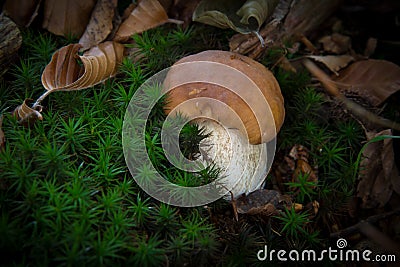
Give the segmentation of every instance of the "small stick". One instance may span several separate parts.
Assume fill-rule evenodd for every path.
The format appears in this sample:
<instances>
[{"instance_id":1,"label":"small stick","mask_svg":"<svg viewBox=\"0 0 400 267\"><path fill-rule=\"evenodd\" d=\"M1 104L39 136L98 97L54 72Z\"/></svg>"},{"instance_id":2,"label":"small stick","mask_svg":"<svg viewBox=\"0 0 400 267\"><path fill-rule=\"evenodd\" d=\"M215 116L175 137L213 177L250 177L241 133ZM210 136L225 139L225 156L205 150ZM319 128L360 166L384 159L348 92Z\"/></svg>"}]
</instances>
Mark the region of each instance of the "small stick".
<instances>
[{"instance_id":1,"label":"small stick","mask_svg":"<svg viewBox=\"0 0 400 267\"><path fill-rule=\"evenodd\" d=\"M347 236L356 232L359 232L363 224L368 223L374 223L378 221L382 220L394 215L400 215L400 209L398 209L393 211L380 214L369 217L367 219L363 220L362 220L356 224L347 228L341 230L337 232L333 233L330 234L330 238L337 238L343 236Z\"/></svg>"},{"instance_id":2,"label":"small stick","mask_svg":"<svg viewBox=\"0 0 400 267\"><path fill-rule=\"evenodd\" d=\"M381 127L391 128L400 131L400 124L383 118L367 110L363 107L345 97L338 89L334 83L325 72L324 72L315 64L309 59L304 59L303 62L304 66L320 81L328 93L335 97L340 101L351 111L357 116L376 125L383 126Z\"/></svg>"}]
</instances>

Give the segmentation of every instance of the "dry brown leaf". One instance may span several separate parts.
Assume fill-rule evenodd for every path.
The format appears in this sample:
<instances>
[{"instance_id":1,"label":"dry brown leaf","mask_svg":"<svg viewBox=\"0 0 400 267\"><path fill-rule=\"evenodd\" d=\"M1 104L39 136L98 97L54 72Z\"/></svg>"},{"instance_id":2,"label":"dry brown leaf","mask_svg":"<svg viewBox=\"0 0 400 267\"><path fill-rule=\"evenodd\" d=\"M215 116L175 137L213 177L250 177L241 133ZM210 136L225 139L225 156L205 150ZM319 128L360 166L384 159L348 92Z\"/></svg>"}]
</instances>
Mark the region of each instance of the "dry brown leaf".
<instances>
[{"instance_id":1,"label":"dry brown leaf","mask_svg":"<svg viewBox=\"0 0 400 267\"><path fill-rule=\"evenodd\" d=\"M143 0L139 2L137 7L133 10L128 18L122 22L113 40L123 42L129 39L133 34L137 33L141 33L147 30L161 25L167 22L173 21L169 19L165 10L161 4L156 0Z\"/></svg>"},{"instance_id":2,"label":"dry brown leaf","mask_svg":"<svg viewBox=\"0 0 400 267\"><path fill-rule=\"evenodd\" d=\"M342 35L337 33L333 33L333 34L329 36L325 36L320 39L319 42L323 44L324 51L333 53L337 54L341 54L345 53L350 50L351 46L351 41L350 37Z\"/></svg>"},{"instance_id":3,"label":"dry brown leaf","mask_svg":"<svg viewBox=\"0 0 400 267\"><path fill-rule=\"evenodd\" d=\"M118 67L122 60L123 56L124 46L116 42L108 41L91 48L81 56L78 56L79 44L72 44L62 48L54 54L51 61L46 67L42 75L42 83L46 90L48 90L47 94L54 91L78 90L91 87L115 75ZM80 65L77 60L78 58L82 61L83 66Z\"/></svg>"},{"instance_id":4,"label":"dry brown leaf","mask_svg":"<svg viewBox=\"0 0 400 267\"><path fill-rule=\"evenodd\" d=\"M2 129L2 126L4 115L0 115L0 150L1 152L4 148L5 140L5 135Z\"/></svg>"},{"instance_id":5,"label":"dry brown leaf","mask_svg":"<svg viewBox=\"0 0 400 267\"><path fill-rule=\"evenodd\" d=\"M354 61L353 57L349 55L341 55L335 56L331 55L325 56L315 56L309 55L311 56L307 56L307 57L322 63L330 70L334 73L334 74L339 75L338 71L345 67L352 61Z\"/></svg>"},{"instance_id":6,"label":"dry brown leaf","mask_svg":"<svg viewBox=\"0 0 400 267\"><path fill-rule=\"evenodd\" d=\"M285 195L281 195L279 192L274 190L261 189L255 191L251 193L246 196L241 196L235 200L236 204L237 212L240 214L257 215L257 214L270 216L271 215L277 214L277 211L292 205L290 197Z\"/></svg>"},{"instance_id":7,"label":"dry brown leaf","mask_svg":"<svg viewBox=\"0 0 400 267\"><path fill-rule=\"evenodd\" d=\"M392 139L388 138L383 140L371 143L367 146L363 152L364 159L360 162L360 172L359 179L360 179L357 190L357 196L361 198L362 202L361 206L364 208L368 208L383 207L389 200L392 194L394 186L397 190L400 186L400 179L398 170L394 161L394 156ZM375 133L366 133L369 140L375 137L383 135L392 135L392 131L390 129Z\"/></svg>"},{"instance_id":8,"label":"dry brown leaf","mask_svg":"<svg viewBox=\"0 0 400 267\"><path fill-rule=\"evenodd\" d=\"M37 15L41 0L6 0L6 1L3 7L3 12L15 22L19 26L24 27L28 27Z\"/></svg>"},{"instance_id":9,"label":"dry brown leaf","mask_svg":"<svg viewBox=\"0 0 400 267\"><path fill-rule=\"evenodd\" d=\"M111 32L113 28L113 20L118 0L99 0L96 5L93 11L88 25L87 26L85 31L79 41L82 46L82 49L85 50L100 43L106 39L106 38Z\"/></svg>"},{"instance_id":10,"label":"dry brown leaf","mask_svg":"<svg viewBox=\"0 0 400 267\"><path fill-rule=\"evenodd\" d=\"M16 24L9 18L3 14L0 14L0 77L8 70L8 66L12 63L13 60L18 58L17 53L22 43L22 37L20 32Z\"/></svg>"},{"instance_id":11,"label":"dry brown leaf","mask_svg":"<svg viewBox=\"0 0 400 267\"><path fill-rule=\"evenodd\" d=\"M46 29L55 34L67 37L73 36L76 37L80 37L85 30L90 18L93 9L96 3L96 0L46 0L44 3L44 14L42 26Z\"/></svg>"},{"instance_id":12,"label":"dry brown leaf","mask_svg":"<svg viewBox=\"0 0 400 267\"><path fill-rule=\"evenodd\" d=\"M387 98L400 89L400 67L393 63L388 61L382 60L369 59L367 60L359 61L352 64L348 67L339 72L339 77L333 77L333 80L339 88L355 93L368 100L372 105L377 106L381 105Z\"/></svg>"},{"instance_id":13,"label":"dry brown leaf","mask_svg":"<svg viewBox=\"0 0 400 267\"><path fill-rule=\"evenodd\" d=\"M30 105L34 101L31 99L25 99L23 103L20 105L13 111L13 115L16 116L17 120L22 124L25 126L28 126L35 122L37 119L42 120L43 120L43 118L41 114L42 108L42 106L38 105L34 108L31 108Z\"/></svg>"}]
</instances>

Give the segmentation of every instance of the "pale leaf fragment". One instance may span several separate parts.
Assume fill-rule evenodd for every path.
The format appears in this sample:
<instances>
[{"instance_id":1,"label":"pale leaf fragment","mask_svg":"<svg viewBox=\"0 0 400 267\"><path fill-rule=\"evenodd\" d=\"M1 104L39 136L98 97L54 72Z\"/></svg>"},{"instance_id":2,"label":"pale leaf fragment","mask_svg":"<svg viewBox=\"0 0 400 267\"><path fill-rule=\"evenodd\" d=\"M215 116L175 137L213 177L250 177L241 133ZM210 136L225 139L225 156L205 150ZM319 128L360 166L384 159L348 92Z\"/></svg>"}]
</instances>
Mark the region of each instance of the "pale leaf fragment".
<instances>
[{"instance_id":1,"label":"pale leaf fragment","mask_svg":"<svg viewBox=\"0 0 400 267\"><path fill-rule=\"evenodd\" d=\"M307 56L307 57L319 62L323 63L326 67L336 75L339 75L338 71L345 67L352 61L354 61L353 57L349 55L340 55L336 56L332 55L322 56L315 56L309 55L311 56Z\"/></svg>"},{"instance_id":2,"label":"pale leaf fragment","mask_svg":"<svg viewBox=\"0 0 400 267\"><path fill-rule=\"evenodd\" d=\"M338 54L342 54L350 50L351 46L351 41L350 37L342 35L337 33L333 33L333 34L329 36L325 36L320 39L319 42L323 44L324 51L333 53Z\"/></svg>"},{"instance_id":3,"label":"pale leaf fragment","mask_svg":"<svg viewBox=\"0 0 400 267\"><path fill-rule=\"evenodd\" d=\"M87 49L100 43L106 39L106 38L111 32L113 28L113 20L118 0L99 0L96 5L93 11L88 25L87 26L85 31L79 41L82 46L82 50L87 50Z\"/></svg>"}]
</instances>

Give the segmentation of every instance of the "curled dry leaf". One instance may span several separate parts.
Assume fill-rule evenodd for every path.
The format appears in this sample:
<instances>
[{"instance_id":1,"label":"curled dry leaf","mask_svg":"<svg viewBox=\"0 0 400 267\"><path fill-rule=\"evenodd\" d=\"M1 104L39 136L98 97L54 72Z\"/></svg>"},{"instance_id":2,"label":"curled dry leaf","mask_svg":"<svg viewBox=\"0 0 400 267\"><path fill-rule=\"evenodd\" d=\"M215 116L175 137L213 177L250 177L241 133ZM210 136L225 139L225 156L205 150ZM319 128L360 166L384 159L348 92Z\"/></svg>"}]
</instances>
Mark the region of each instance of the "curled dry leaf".
<instances>
[{"instance_id":1,"label":"curled dry leaf","mask_svg":"<svg viewBox=\"0 0 400 267\"><path fill-rule=\"evenodd\" d=\"M352 61L354 61L353 57L349 55L339 55L337 56L329 55L327 56L307 56L307 57L322 63L331 71L336 75L339 75L338 71L345 67Z\"/></svg>"},{"instance_id":2,"label":"curled dry leaf","mask_svg":"<svg viewBox=\"0 0 400 267\"><path fill-rule=\"evenodd\" d=\"M124 46L116 42L108 41L91 48L80 57L77 53L81 46L78 44L72 44L64 47L57 51L53 56L50 63L46 67L42 75L42 83L46 90L48 90L45 95L54 91L79 90L93 86L115 75L118 67L122 60L123 56ZM80 65L77 59L81 60L84 66Z\"/></svg>"},{"instance_id":3,"label":"curled dry leaf","mask_svg":"<svg viewBox=\"0 0 400 267\"><path fill-rule=\"evenodd\" d=\"M20 105L13 111L13 115L16 116L17 120L22 124L25 126L28 126L35 122L37 119L42 120L43 120L43 118L41 114L42 108L42 106L38 105L34 108L31 108L30 105L34 101L31 99L25 99L23 103Z\"/></svg>"},{"instance_id":4,"label":"curled dry leaf","mask_svg":"<svg viewBox=\"0 0 400 267\"><path fill-rule=\"evenodd\" d=\"M238 214L258 215L256 214L269 216L278 214L278 210L281 210L292 205L291 198L286 195L282 195L277 191L273 190L261 189L253 192L247 195L248 196L243 195L236 199L235 203Z\"/></svg>"},{"instance_id":5,"label":"curled dry leaf","mask_svg":"<svg viewBox=\"0 0 400 267\"><path fill-rule=\"evenodd\" d=\"M115 36L114 40L122 42L128 40L133 34L137 33L141 33L147 30L161 25L168 22L172 22L181 23L178 21L170 20L163 6L156 0L143 0L139 2L137 7L133 10L128 18L122 22Z\"/></svg>"},{"instance_id":6,"label":"curled dry leaf","mask_svg":"<svg viewBox=\"0 0 400 267\"><path fill-rule=\"evenodd\" d=\"M83 33L88 23L93 9L96 3L96 0L46 0L44 3L44 14L42 26L46 29L55 34L67 37L73 36L76 37L80 37Z\"/></svg>"},{"instance_id":7,"label":"curled dry leaf","mask_svg":"<svg viewBox=\"0 0 400 267\"><path fill-rule=\"evenodd\" d=\"M37 15L41 0L6 0L3 8L3 12L9 17L19 26L24 27L28 27Z\"/></svg>"},{"instance_id":8,"label":"curled dry leaf","mask_svg":"<svg viewBox=\"0 0 400 267\"><path fill-rule=\"evenodd\" d=\"M87 26L85 31L79 41L82 46L82 50L87 50L87 49L100 43L105 40L108 35L110 34L113 28L113 20L115 12L117 5L117 0L99 0L96 5L93 11L88 25Z\"/></svg>"},{"instance_id":9,"label":"curled dry leaf","mask_svg":"<svg viewBox=\"0 0 400 267\"><path fill-rule=\"evenodd\" d=\"M345 69L341 70L338 77L333 77L333 80L339 88L355 93L368 100L372 105L377 106L381 105L387 98L400 89L400 67L390 61L369 59L366 60L355 62Z\"/></svg>"},{"instance_id":10,"label":"curled dry leaf","mask_svg":"<svg viewBox=\"0 0 400 267\"><path fill-rule=\"evenodd\" d=\"M258 32L261 26L272 13L277 5L279 1L275 0L247 0L244 4L243 1L211 0L202 0L196 8L193 14L193 21L195 21L221 28L230 28L240 33L247 34L253 32Z\"/></svg>"},{"instance_id":11,"label":"curled dry leaf","mask_svg":"<svg viewBox=\"0 0 400 267\"><path fill-rule=\"evenodd\" d=\"M394 161L394 155L392 139L390 138L385 138L385 139L370 143L363 151L363 159L360 164L360 170L359 181L357 189L357 195L362 201L362 208L370 208L383 207L389 200L393 192L393 188L398 194L400 190L400 179L399 172ZM367 133L368 140L381 136L388 136L392 135L392 131L390 129L375 133Z\"/></svg>"}]
</instances>

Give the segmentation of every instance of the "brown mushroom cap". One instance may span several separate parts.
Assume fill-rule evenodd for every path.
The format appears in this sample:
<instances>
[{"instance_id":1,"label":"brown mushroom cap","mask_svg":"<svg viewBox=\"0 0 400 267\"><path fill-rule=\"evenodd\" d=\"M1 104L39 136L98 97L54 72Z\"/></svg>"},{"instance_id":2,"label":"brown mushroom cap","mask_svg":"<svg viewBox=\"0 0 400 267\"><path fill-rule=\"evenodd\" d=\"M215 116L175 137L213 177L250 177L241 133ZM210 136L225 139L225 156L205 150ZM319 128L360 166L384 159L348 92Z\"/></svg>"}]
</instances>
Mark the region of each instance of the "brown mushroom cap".
<instances>
[{"instance_id":1,"label":"brown mushroom cap","mask_svg":"<svg viewBox=\"0 0 400 267\"><path fill-rule=\"evenodd\" d=\"M237 128L247 134L250 144L258 144L269 141L274 138L282 126L284 119L284 100L278 83L273 75L266 67L252 59L233 52L210 50L185 57L175 63L168 73L164 83L168 90L165 112L168 114L173 110L192 118L198 116L213 116L225 126L229 128ZM199 102L187 101L202 98L207 97L223 102L237 114L226 112L227 108L215 101L208 102L204 101ZM207 76L212 80L223 81L224 87L220 82L194 81L196 76ZM205 68L208 62L215 62L215 68ZM185 102L191 103L186 105L179 105ZM241 121L237 120L238 115Z\"/></svg>"}]
</instances>

